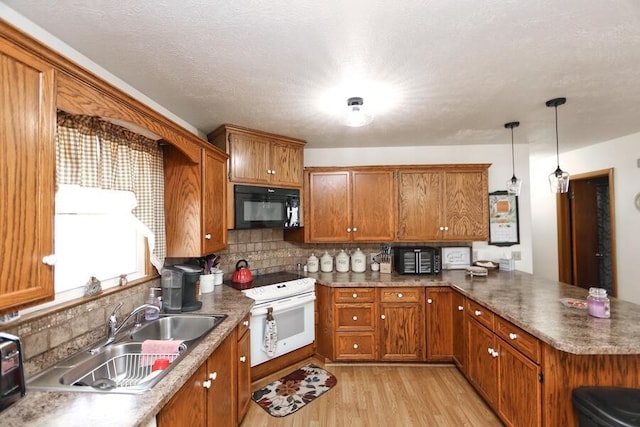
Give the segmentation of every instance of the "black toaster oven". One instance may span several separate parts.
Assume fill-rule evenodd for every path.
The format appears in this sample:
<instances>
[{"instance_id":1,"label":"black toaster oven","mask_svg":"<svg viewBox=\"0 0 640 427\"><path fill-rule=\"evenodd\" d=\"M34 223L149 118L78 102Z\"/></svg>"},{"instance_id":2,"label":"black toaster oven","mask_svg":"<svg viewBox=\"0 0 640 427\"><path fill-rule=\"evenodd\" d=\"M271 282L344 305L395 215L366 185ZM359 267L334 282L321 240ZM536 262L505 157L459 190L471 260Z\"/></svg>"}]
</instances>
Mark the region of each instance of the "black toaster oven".
<instances>
[{"instance_id":1,"label":"black toaster oven","mask_svg":"<svg viewBox=\"0 0 640 427\"><path fill-rule=\"evenodd\" d=\"M439 274L442 268L441 257L441 252L440 248L427 246L395 246L393 250L394 270L400 274Z\"/></svg>"},{"instance_id":2,"label":"black toaster oven","mask_svg":"<svg viewBox=\"0 0 640 427\"><path fill-rule=\"evenodd\" d=\"M11 334L0 332L0 410L3 410L10 405L25 395L25 383L21 342L19 338Z\"/></svg>"}]
</instances>

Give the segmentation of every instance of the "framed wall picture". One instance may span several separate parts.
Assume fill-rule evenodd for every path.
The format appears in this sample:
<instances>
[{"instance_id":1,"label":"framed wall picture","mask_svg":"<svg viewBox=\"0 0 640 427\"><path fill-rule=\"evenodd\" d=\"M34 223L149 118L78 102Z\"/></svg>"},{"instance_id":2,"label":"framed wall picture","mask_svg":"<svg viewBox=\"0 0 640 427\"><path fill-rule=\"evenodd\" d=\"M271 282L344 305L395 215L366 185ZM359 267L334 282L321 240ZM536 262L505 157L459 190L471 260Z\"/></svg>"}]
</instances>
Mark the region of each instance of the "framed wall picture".
<instances>
[{"instance_id":1,"label":"framed wall picture","mask_svg":"<svg viewBox=\"0 0 640 427\"><path fill-rule=\"evenodd\" d=\"M471 247L441 247L442 261L442 267L444 270L455 269L463 269L471 265Z\"/></svg>"},{"instance_id":2,"label":"framed wall picture","mask_svg":"<svg viewBox=\"0 0 640 427\"><path fill-rule=\"evenodd\" d=\"M519 244L519 225L518 202L517 196L510 194L506 191L489 192L489 244L499 246L510 246Z\"/></svg>"}]
</instances>

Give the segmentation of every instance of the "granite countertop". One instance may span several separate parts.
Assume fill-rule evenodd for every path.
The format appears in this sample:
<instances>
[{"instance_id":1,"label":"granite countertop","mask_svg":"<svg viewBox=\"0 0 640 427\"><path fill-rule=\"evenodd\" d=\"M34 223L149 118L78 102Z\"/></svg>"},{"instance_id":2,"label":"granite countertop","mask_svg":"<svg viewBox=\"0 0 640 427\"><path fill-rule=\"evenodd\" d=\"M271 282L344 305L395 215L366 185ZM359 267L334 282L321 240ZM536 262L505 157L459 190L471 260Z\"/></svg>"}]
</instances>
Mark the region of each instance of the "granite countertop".
<instances>
[{"instance_id":1,"label":"granite countertop","mask_svg":"<svg viewBox=\"0 0 640 427\"><path fill-rule=\"evenodd\" d=\"M556 349L575 354L640 354L640 305L611 297L611 319L600 319L589 316L586 309L569 307L562 304L561 299L587 300L587 290L520 272L490 271L487 277L469 276L462 270L450 270L438 275L413 275L385 274L377 272L353 273L306 273L316 279L318 284L335 287L426 286L450 286Z\"/></svg>"},{"instance_id":2,"label":"granite countertop","mask_svg":"<svg viewBox=\"0 0 640 427\"><path fill-rule=\"evenodd\" d=\"M28 386L26 396L2 412L2 423L4 427L21 426L73 427L96 426L146 426L160 410L229 334L251 309L254 301L228 286L215 286L213 293L200 295L204 306L193 314L227 314L228 316L218 327L202 339L199 344L154 387L145 393L137 395L94 393L49 392L29 391Z\"/></svg>"}]
</instances>

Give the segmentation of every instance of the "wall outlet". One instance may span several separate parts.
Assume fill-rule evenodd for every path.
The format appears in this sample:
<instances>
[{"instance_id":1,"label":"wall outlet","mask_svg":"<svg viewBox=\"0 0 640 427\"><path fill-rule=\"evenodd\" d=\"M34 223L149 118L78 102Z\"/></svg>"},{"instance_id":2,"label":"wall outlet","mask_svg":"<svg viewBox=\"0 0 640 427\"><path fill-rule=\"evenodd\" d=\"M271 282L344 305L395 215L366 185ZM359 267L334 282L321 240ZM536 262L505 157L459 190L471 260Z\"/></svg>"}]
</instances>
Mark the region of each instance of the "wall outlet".
<instances>
[{"instance_id":1,"label":"wall outlet","mask_svg":"<svg viewBox=\"0 0 640 427\"><path fill-rule=\"evenodd\" d=\"M374 257L378 254L376 253L370 253L370 263L373 263L374 261Z\"/></svg>"},{"instance_id":2,"label":"wall outlet","mask_svg":"<svg viewBox=\"0 0 640 427\"><path fill-rule=\"evenodd\" d=\"M516 261L520 261L521 259L521 252L519 251L513 251L512 254L512 259Z\"/></svg>"}]
</instances>

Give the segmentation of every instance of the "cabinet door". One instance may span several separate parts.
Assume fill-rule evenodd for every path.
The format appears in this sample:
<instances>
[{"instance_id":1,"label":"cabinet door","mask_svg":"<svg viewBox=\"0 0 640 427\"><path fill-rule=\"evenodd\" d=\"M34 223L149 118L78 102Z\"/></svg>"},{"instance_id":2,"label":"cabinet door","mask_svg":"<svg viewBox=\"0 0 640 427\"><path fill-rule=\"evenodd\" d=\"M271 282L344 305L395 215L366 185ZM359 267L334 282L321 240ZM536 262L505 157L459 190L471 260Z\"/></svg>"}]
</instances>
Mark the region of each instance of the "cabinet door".
<instances>
[{"instance_id":1,"label":"cabinet door","mask_svg":"<svg viewBox=\"0 0 640 427\"><path fill-rule=\"evenodd\" d=\"M303 147L295 145L284 143L273 142L271 147L270 158L270 183L275 186L296 187L302 187L303 183Z\"/></svg>"},{"instance_id":2,"label":"cabinet door","mask_svg":"<svg viewBox=\"0 0 640 427\"><path fill-rule=\"evenodd\" d=\"M441 235L440 228L444 223L441 213L442 209L443 175L442 171L399 171L398 176L398 241L421 241L439 239Z\"/></svg>"},{"instance_id":3,"label":"cabinet door","mask_svg":"<svg viewBox=\"0 0 640 427\"><path fill-rule=\"evenodd\" d=\"M340 172L313 172L308 174L309 184L308 205L306 209L308 221L304 226L309 228L308 237L311 242L342 242L350 240L350 213L351 209L350 186L350 174L346 171Z\"/></svg>"},{"instance_id":4,"label":"cabinet door","mask_svg":"<svg viewBox=\"0 0 640 427\"><path fill-rule=\"evenodd\" d=\"M203 220L202 229L202 255L209 254L227 247L226 210L227 186L226 159L214 151L203 149L203 169L202 173L203 179L202 191L203 197L203 203L202 216Z\"/></svg>"},{"instance_id":5,"label":"cabinet door","mask_svg":"<svg viewBox=\"0 0 640 427\"><path fill-rule=\"evenodd\" d=\"M207 425L207 407L206 403L207 395L207 389L203 386L203 382L207 376L207 367L204 363L192 376L187 382L169 401L158 414L156 418L158 427L191 426L203 426Z\"/></svg>"},{"instance_id":6,"label":"cabinet door","mask_svg":"<svg viewBox=\"0 0 640 427\"><path fill-rule=\"evenodd\" d=\"M0 153L0 235L0 246L2 250L0 265L0 310L22 306L53 299L54 294L52 266L43 264L43 257L53 254L54 191L55 181L55 146L54 142L55 116L54 70L51 66L32 57L0 38Z\"/></svg>"},{"instance_id":7,"label":"cabinet door","mask_svg":"<svg viewBox=\"0 0 640 427\"><path fill-rule=\"evenodd\" d=\"M464 296L456 291L452 291L452 301L453 323L453 327L452 331L453 337L453 357L454 361L460 370L464 373L467 369L466 362L466 334L465 311Z\"/></svg>"},{"instance_id":8,"label":"cabinet door","mask_svg":"<svg viewBox=\"0 0 640 427\"><path fill-rule=\"evenodd\" d=\"M452 292L450 288L426 288L426 324L427 360L432 361L451 361L453 353L453 327Z\"/></svg>"},{"instance_id":9,"label":"cabinet door","mask_svg":"<svg viewBox=\"0 0 640 427\"><path fill-rule=\"evenodd\" d=\"M230 180L237 182L260 184L268 184L271 176L269 162L270 146L270 140L256 136L237 133L230 133L228 137L230 144Z\"/></svg>"},{"instance_id":10,"label":"cabinet door","mask_svg":"<svg viewBox=\"0 0 640 427\"><path fill-rule=\"evenodd\" d=\"M250 332L246 330L241 326L238 326L238 330L239 338L237 346L237 355L238 367L237 371L238 375L237 382L237 420L239 424L247 413L251 400L251 381L250 358Z\"/></svg>"},{"instance_id":11,"label":"cabinet door","mask_svg":"<svg viewBox=\"0 0 640 427\"><path fill-rule=\"evenodd\" d=\"M351 235L353 241L389 241L394 240L395 236L394 182L393 171L352 171L352 194Z\"/></svg>"},{"instance_id":12,"label":"cabinet door","mask_svg":"<svg viewBox=\"0 0 640 427\"><path fill-rule=\"evenodd\" d=\"M493 332L489 330L468 316L466 320L467 328L467 340L468 344L467 361L467 372L470 382L474 385L477 390L491 406L495 407L498 395L498 382L496 358L494 355L495 348Z\"/></svg>"},{"instance_id":13,"label":"cabinet door","mask_svg":"<svg viewBox=\"0 0 640 427\"><path fill-rule=\"evenodd\" d=\"M488 240L488 192L487 175L486 171L467 171L445 172L444 211L444 223L447 229L443 234L443 240L469 241L473 240L478 241Z\"/></svg>"},{"instance_id":14,"label":"cabinet door","mask_svg":"<svg viewBox=\"0 0 640 427\"><path fill-rule=\"evenodd\" d=\"M394 304L396 303L380 303L379 337L380 359L383 360L406 361L424 361L424 335L423 308L422 304L408 303Z\"/></svg>"},{"instance_id":15,"label":"cabinet door","mask_svg":"<svg viewBox=\"0 0 640 427\"><path fill-rule=\"evenodd\" d=\"M540 367L500 339L496 339L498 356L497 355L499 386L499 393L498 412L508 426L521 427L536 427L541 425L541 385L539 381Z\"/></svg>"},{"instance_id":16,"label":"cabinet door","mask_svg":"<svg viewBox=\"0 0 640 427\"><path fill-rule=\"evenodd\" d=\"M237 391L236 337L234 333L228 336L207 360L207 373L206 377L211 381L211 385L208 391L207 406L208 426L220 426L229 427L237 425L237 412L236 401Z\"/></svg>"}]
</instances>

